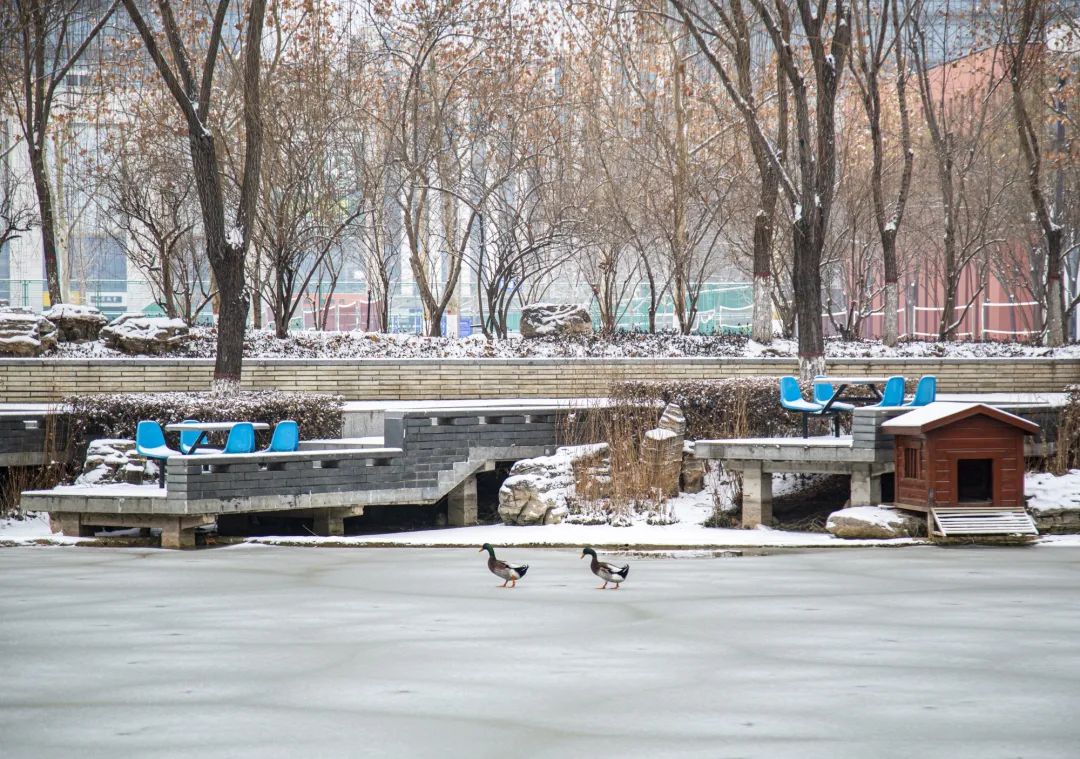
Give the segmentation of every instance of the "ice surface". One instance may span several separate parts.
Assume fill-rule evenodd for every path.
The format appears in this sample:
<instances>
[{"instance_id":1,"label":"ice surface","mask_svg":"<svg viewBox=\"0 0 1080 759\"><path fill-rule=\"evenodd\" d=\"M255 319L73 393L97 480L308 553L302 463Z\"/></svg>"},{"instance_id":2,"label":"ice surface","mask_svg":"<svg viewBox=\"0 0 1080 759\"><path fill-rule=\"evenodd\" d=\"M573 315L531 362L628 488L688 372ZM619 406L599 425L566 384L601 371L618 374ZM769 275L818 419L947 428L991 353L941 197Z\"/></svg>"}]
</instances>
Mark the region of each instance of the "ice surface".
<instances>
[{"instance_id":1,"label":"ice surface","mask_svg":"<svg viewBox=\"0 0 1080 759\"><path fill-rule=\"evenodd\" d=\"M476 550L315 550L242 547L191 552L126 549L17 549L0 552L0 634L5 654L0 670L0 753L9 758L215 757L629 757L968 758L1073 756L1080 737L1074 708L1080 696L1076 551L923 548L799 553L726 559L629 559L633 570L622 590L601 592L578 551L501 550L498 555L532 566L516 590L500 590Z\"/></svg>"}]
</instances>

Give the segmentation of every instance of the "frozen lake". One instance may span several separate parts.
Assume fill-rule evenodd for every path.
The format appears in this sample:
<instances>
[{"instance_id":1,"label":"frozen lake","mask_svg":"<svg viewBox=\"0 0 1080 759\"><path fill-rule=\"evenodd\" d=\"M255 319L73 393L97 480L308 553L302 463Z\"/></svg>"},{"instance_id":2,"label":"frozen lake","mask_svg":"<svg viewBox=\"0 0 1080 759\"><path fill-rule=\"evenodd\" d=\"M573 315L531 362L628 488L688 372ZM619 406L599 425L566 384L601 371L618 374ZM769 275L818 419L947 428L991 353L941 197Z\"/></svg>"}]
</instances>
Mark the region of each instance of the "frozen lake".
<instances>
[{"instance_id":1,"label":"frozen lake","mask_svg":"<svg viewBox=\"0 0 1080 759\"><path fill-rule=\"evenodd\" d=\"M21 548L0 551L0 757L18 757L563 757L587 755L649 757L1072 757L1080 744L1080 550L1070 548L984 549L850 549L722 559L635 559L624 590L601 592L575 551L508 549L504 557L532 564L516 590L501 590L476 551L445 549L315 549L244 546L192 552L102 548Z\"/></svg>"}]
</instances>

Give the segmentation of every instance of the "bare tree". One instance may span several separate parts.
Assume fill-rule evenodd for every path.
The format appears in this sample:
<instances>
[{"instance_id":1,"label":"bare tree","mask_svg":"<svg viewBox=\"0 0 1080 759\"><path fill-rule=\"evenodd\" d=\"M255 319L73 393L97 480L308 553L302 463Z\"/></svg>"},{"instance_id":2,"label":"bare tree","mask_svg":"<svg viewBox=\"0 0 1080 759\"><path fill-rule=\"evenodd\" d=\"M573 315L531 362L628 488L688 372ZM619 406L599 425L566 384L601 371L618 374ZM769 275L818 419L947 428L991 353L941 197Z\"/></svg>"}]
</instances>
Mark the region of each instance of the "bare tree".
<instances>
[{"instance_id":1,"label":"bare tree","mask_svg":"<svg viewBox=\"0 0 1080 759\"><path fill-rule=\"evenodd\" d=\"M186 128L209 260L215 277L220 305L214 379L221 384L240 382L245 326L250 300L245 283L245 258L253 231L259 186L262 142L262 120L260 74L262 32L266 8L266 0L251 0L242 23L244 39L242 81L244 138L245 146L239 198L232 221L227 224L223 175L219 162L218 135L213 129L211 108L214 104L214 82L224 26L230 10L231 0L218 0L210 24L204 53L197 73L194 46L186 41L170 0L157 0L157 23L150 25L137 0L122 0L143 41L146 50L174 100ZM155 28L160 28L167 46L164 50Z\"/></svg>"},{"instance_id":2,"label":"bare tree","mask_svg":"<svg viewBox=\"0 0 1080 759\"><path fill-rule=\"evenodd\" d=\"M772 261L774 249L776 207L780 192L781 166L787 162L789 113L786 74L778 68L774 78L769 76L760 61L755 61L752 43L758 28L741 0L716 1L691 3L684 0L672 0L673 5L729 93L740 107L759 179L752 238L753 311L751 333L752 339L764 343L771 342L774 282ZM714 102L714 109L722 123L728 119L727 114ZM773 95L775 106L770 109L770 99ZM767 128L771 118L773 129Z\"/></svg>"},{"instance_id":3,"label":"bare tree","mask_svg":"<svg viewBox=\"0 0 1080 759\"><path fill-rule=\"evenodd\" d=\"M761 143L779 178L780 186L790 206L792 222L792 280L797 318L800 371L806 377L824 371L821 262L835 190L836 162L836 102L850 50L851 35L850 6L848 0L831 1L794 0L793 6L779 1L770 7L765 0L749 0L770 39L790 91L795 137L794 171L789 171L775 145L763 128L755 103L746 99L721 62L713 65L756 141ZM670 0L704 52L712 59L717 59L703 34L703 13L689 0ZM721 0L707 0L711 13L725 13Z\"/></svg>"},{"instance_id":4,"label":"bare tree","mask_svg":"<svg viewBox=\"0 0 1080 759\"><path fill-rule=\"evenodd\" d=\"M48 149L49 128L57 95L67 87L66 78L110 19L120 0L112 0L107 3L92 3L79 0L12 0L0 8L0 25L4 30L0 52L0 77L11 108L17 117L28 153L34 187L37 197L45 270L50 302L55 304L63 301L56 231L56 211L50 179ZM85 26L90 27L80 40L78 36Z\"/></svg>"},{"instance_id":5,"label":"bare tree","mask_svg":"<svg viewBox=\"0 0 1080 759\"><path fill-rule=\"evenodd\" d=\"M11 139L5 121L0 120L0 249L9 242L19 238L34 227L38 221L33 204L20 191L23 177L18 176L12 169L10 158L18 145L18 141Z\"/></svg>"},{"instance_id":6,"label":"bare tree","mask_svg":"<svg viewBox=\"0 0 1080 759\"><path fill-rule=\"evenodd\" d=\"M156 301L170 318L181 318L190 325L212 296L204 275L203 257L197 253L195 244L200 232L194 184L185 164L182 145L170 132L160 133L153 129L149 114L145 114L131 124L131 133L120 127L107 146L97 169L99 202L111 220L109 232L124 249L127 258L146 278Z\"/></svg>"},{"instance_id":7,"label":"bare tree","mask_svg":"<svg viewBox=\"0 0 1080 759\"><path fill-rule=\"evenodd\" d=\"M1044 0L1006 0L1003 6L1005 13L1016 13L1015 34L1007 23L1008 37L1006 44L1013 116L1022 158L1027 169L1027 186L1034 217L1041 231L1045 250L1044 285L1045 319L1044 340L1047 345L1058 346L1064 343L1066 337L1064 319L1064 292L1062 277L1064 228L1061 221L1062 210L1044 190L1043 158L1045 150L1039 136L1045 133L1045 121L1032 113L1029 104L1032 92L1041 93L1046 89L1043 82L1050 52L1046 48L1046 37L1057 10L1055 3ZM1055 160L1063 160L1063 127L1059 122ZM1046 112L1051 113L1060 106L1055 101Z\"/></svg>"},{"instance_id":8,"label":"bare tree","mask_svg":"<svg viewBox=\"0 0 1080 759\"><path fill-rule=\"evenodd\" d=\"M998 242L993 235L995 210L988 205L997 202L1002 185L973 183L971 177L977 166L986 166L990 133L1000 120L1001 105L996 95L1004 73L999 44L980 51L966 50L957 58L934 65L928 23L934 22L941 40L948 41L958 20L947 0L936 12L941 14L936 20L928 17L929 11L919 2L909 17L909 45L940 196L941 232L940 280L944 291L938 334L940 340L952 339L975 299L974 293L964 305L957 302L957 291L966 266L975 261L985 262L984 253Z\"/></svg>"},{"instance_id":9,"label":"bare tree","mask_svg":"<svg viewBox=\"0 0 1080 759\"><path fill-rule=\"evenodd\" d=\"M854 41L851 67L867 119L872 155L872 169L869 176L874 215L880 240L884 273L884 309L882 337L887 346L895 346L898 340L899 280L896 245L897 233L902 221L911 183L914 155L906 90L908 73L903 26L906 21L906 13L901 17L900 0L853 0ZM892 91L884 94L895 94L895 107L900 129L900 165L899 176L891 202L886 202L885 191L887 160L884 129L889 106L883 102L883 77L888 74L895 80ZM886 68L891 55L892 71Z\"/></svg>"}]
</instances>

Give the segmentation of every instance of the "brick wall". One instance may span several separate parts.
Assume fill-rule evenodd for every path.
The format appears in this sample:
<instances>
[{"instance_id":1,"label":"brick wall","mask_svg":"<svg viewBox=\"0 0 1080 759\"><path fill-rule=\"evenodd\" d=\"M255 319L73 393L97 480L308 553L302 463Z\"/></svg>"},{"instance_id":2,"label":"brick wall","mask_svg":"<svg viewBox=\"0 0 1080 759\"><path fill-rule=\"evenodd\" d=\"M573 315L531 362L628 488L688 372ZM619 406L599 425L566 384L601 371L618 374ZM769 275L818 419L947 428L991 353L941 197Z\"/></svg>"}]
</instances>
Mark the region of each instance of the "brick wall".
<instances>
[{"instance_id":1,"label":"brick wall","mask_svg":"<svg viewBox=\"0 0 1080 759\"><path fill-rule=\"evenodd\" d=\"M13 466L33 466L40 465L44 457L46 429L46 414L42 412L25 411L0 413L0 467Z\"/></svg>"},{"instance_id":2,"label":"brick wall","mask_svg":"<svg viewBox=\"0 0 1080 759\"><path fill-rule=\"evenodd\" d=\"M475 460L510 460L539 455L556 443L556 416L548 412L528 412L518 415L497 414L481 415L474 410L457 413L391 412L386 415L385 442L388 449L310 451L262 457L217 455L170 458L167 467L167 498L158 508L169 513L199 513L283 509L364 503L358 494L369 493L374 503L420 503L436 501L467 475L454 473L455 465Z\"/></svg>"},{"instance_id":3,"label":"brick wall","mask_svg":"<svg viewBox=\"0 0 1080 759\"><path fill-rule=\"evenodd\" d=\"M592 397L605 395L612 381L635 379L656 380L694 380L756 375L778 376L796 372L795 359L659 358L653 359L408 359L334 360L251 359L245 362L243 382L247 387L337 393L349 400L461 399L511 397ZM203 390L209 387L213 364L211 360L173 359L68 360L64 359L0 359L0 402L52 402L68 394L121 391ZM937 374L941 392L1035 392L1062 391L1067 384L1080 383L1080 359L839 359L828 361L829 374L917 375Z\"/></svg>"}]
</instances>

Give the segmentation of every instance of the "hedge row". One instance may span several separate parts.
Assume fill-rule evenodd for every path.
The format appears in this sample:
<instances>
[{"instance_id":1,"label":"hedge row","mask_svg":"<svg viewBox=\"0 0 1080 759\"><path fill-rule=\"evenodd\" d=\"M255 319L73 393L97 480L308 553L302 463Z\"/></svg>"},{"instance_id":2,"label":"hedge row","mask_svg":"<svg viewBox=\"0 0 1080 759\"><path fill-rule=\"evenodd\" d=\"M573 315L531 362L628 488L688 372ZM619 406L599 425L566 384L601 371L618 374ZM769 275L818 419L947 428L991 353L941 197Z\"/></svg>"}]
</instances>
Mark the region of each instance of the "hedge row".
<instances>
[{"instance_id":1,"label":"hedge row","mask_svg":"<svg viewBox=\"0 0 1080 759\"><path fill-rule=\"evenodd\" d=\"M613 384L610 395L616 405L639 406L658 406L673 402L682 409L687 421L687 439L692 440L744 437L786 437L802 435L801 416L784 410L780 405L778 381L775 377L741 377L720 380L673 382L627 381ZM830 420L810 417L810 434L828 434ZM812 387L807 383L802 386L804 397L812 397Z\"/></svg>"},{"instance_id":2,"label":"hedge row","mask_svg":"<svg viewBox=\"0 0 1080 759\"><path fill-rule=\"evenodd\" d=\"M273 391L267 390L230 393L191 392L109 394L72 396L63 400L72 464L76 470L80 470L89 441L102 438L134 438L137 424L140 420L154 420L163 426L187 419L197 419L203 422L240 421L261 422L269 424L272 430L256 433L259 446L267 445L274 425L285 418L298 422L301 440L340 437L342 429L342 403L339 397L323 394Z\"/></svg>"}]
</instances>

